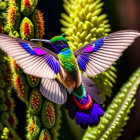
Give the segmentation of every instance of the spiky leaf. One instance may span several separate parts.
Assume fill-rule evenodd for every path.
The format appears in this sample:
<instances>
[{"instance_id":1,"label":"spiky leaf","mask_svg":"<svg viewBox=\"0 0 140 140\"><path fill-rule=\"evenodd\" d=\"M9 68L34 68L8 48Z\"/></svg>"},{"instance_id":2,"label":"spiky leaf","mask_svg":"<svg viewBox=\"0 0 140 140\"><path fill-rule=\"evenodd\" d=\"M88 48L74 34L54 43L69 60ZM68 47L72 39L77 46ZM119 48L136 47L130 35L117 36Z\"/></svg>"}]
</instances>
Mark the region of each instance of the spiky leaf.
<instances>
[{"instance_id":1,"label":"spiky leaf","mask_svg":"<svg viewBox=\"0 0 140 140\"><path fill-rule=\"evenodd\" d=\"M124 84L116 96L112 101L108 107L106 111L104 116L101 119L100 124L96 127L89 127L85 133L83 137L83 140L95 140L99 139L104 140L115 140L122 134L119 132L123 131L123 126L127 123L125 122L129 119L128 114L130 113L130 109L134 106L135 99L133 99L136 92L137 88L140 83L140 67L130 78L127 83Z\"/></svg>"}]
</instances>

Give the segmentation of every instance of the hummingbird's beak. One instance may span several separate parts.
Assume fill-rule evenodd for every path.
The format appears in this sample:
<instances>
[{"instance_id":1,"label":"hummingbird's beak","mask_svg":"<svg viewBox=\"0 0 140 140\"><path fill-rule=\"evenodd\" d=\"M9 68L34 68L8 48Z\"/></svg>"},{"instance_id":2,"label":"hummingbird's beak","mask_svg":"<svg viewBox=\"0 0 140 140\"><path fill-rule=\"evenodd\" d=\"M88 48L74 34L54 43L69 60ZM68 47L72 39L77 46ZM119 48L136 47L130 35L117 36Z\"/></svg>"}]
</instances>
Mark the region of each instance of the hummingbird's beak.
<instances>
[{"instance_id":1,"label":"hummingbird's beak","mask_svg":"<svg viewBox=\"0 0 140 140\"><path fill-rule=\"evenodd\" d=\"M49 40L43 39L30 39L30 41L38 41L50 44L51 44L53 43Z\"/></svg>"}]
</instances>

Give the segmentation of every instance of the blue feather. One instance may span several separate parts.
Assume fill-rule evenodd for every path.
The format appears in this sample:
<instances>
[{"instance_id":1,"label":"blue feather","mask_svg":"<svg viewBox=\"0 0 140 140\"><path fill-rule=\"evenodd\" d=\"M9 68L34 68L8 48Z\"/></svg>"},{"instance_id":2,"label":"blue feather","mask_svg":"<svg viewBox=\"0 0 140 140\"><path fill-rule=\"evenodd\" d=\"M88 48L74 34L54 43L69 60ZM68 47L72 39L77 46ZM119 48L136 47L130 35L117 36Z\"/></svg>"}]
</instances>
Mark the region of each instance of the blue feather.
<instances>
[{"instance_id":1,"label":"blue feather","mask_svg":"<svg viewBox=\"0 0 140 140\"><path fill-rule=\"evenodd\" d=\"M99 50L103 44L104 42L103 38L104 39L104 37L99 39L98 40L94 42L94 50L95 52Z\"/></svg>"},{"instance_id":2,"label":"blue feather","mask_svg":"<svg viewBox=\"0 0 140 140\"><path fill-rule=\"evenodd\" d=\"M94 124L95 123L98 121L98 117L97 113L93 107L93 109L91 113L91 116Z\"/></svg>"},{"instance_id":3,"label":"blue feather","mask_svg":"<svg viewBox=\"0 0 140 140\"><path fill-rule=\"evenodd\" d=\"M84 54L80 56L79 56L77 60L80 67L81 67L82 71L85 71L86 69L86 65L89 61L88 56L89 58L89 54Z\"/></svg>"},{"instance_id":4,"label":"blue feather","mask_svg":"<svg viewBox=\"0 0 140 140\"><path fill-rule=\"evenodd\" d=\"M77 58L77 61L79 65L83 72L84 70L85 72L86 66L86 64L82 62L83 61L79 58L78 60Z\"/></svg>"},{"instance_id":5,"label":"blue feather","mask_svg":"<svg viewBox=\"0 0 140 140\"><path fill-rule=\"evenodd\" d=\"M38 55L30 48L29 44L21 42L18 43L26 50L26 51L32 55Z\"/></svg>"}]
</instances>

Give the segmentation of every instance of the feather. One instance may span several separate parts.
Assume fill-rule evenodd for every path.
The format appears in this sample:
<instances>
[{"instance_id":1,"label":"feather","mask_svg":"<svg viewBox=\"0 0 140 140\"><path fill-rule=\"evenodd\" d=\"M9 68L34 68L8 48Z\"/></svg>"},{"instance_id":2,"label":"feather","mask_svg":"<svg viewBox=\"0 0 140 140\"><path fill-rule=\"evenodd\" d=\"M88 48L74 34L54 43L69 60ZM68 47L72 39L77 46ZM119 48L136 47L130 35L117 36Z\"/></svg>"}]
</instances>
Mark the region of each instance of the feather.
<instances>
[{"instance_id":1,"label":"feather","mask_svg":"<svg viewBox=\"0 0 140 140\"><path fill-rule=\"evenodd\" d=\"M47 78L54 79L56 75L59 71L59 63L57 55L49 50L34 43L29 41L21 40L23 39L14 38L4 34L0 34L0 48L13 58L16 62L16 63L20 65L24 72L28 74L43 78Z\"/></svg>"},{"instance_id":2,"label":"feather","mask_svg":"<svg viewBox=\"0 0 140 140\"><path fill-rule=\"evenodd\" d=\"M115 60L119 59L119 58L124 50L130 45L131 45L136 37L140 36L140 34L138 31L132 30L124 30L113 33L112 33L107 36L91 42L85 45L74 52L74 54L82 71L88 76L92 77L93 76L99 74L109 68ZM83 63L83 57L85 57L86 56L87 61L84 61Z\"/></svg>"},{"instance_id":3,"label":"feather","mask_svg":"<svg viewBox=\"0 0 140 140\"><path fill-rule=\"evenodd\" d=\"M57 103L58 104L64 104L66 102L67 98L67 91L65 87L56 79L44 79L44 78L41 80L40 91L41 92L43 96L47 98L53 102Z\"/></svg>"},{"instance_id":4,"label":"feather","mask_svg":"<svg viewBox=\"0 0 140 140\"><path fill-rule=\"evenodd\" d=\"M81 74L83 85L84 83L84 87L86 91L86 93L87 93L94 99L96 103L100 104L104 103L103 102L101 98L98 94L100 91L94 84L92 80L91 80L87 77L85 75Z\"/></svg>"}]
</instances>

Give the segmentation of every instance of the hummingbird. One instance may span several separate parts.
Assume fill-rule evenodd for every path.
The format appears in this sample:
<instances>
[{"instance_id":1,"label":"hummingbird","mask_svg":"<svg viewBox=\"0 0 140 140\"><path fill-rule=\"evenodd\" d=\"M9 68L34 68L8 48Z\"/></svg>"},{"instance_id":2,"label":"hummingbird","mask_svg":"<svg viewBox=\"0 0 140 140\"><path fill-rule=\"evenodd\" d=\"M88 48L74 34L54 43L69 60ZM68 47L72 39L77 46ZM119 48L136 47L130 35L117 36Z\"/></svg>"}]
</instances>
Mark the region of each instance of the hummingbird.
<instances>
[{"instance_id":1,"label":"hummingbird","mask_svg":"<svg viewBox=\"0 0 140 140\"><path fill-rule=\"evenodd\" d=\"M60 104L66 104L66 108L71 119L75 119L76 123L85 129L89 126L93 126L99 124L100 118L104 113L104 112L101 106L103 102L99 94L100 90L94 85L93 81L89 78L101 73L106 70L121 56L123 51L130 45L133 43L136 37L140 36L140 32L133 30L122 30L110 34L104 37L100 38L95 41L92 41L73 52L72 51L69 46L68 43L63 34L52 38L50 40L44 39L31 39L31 41L28 41L17 38L11 37L4 34L0 34L0 48L15 60L18 65L22 68L25 73L41 78L40 91L43 96L48 99L55 103ZM39 46L32 41L40 41L45 43L46 47ZM53 50L49 48L51 46Z\"/></svg>"}]
</instances>

